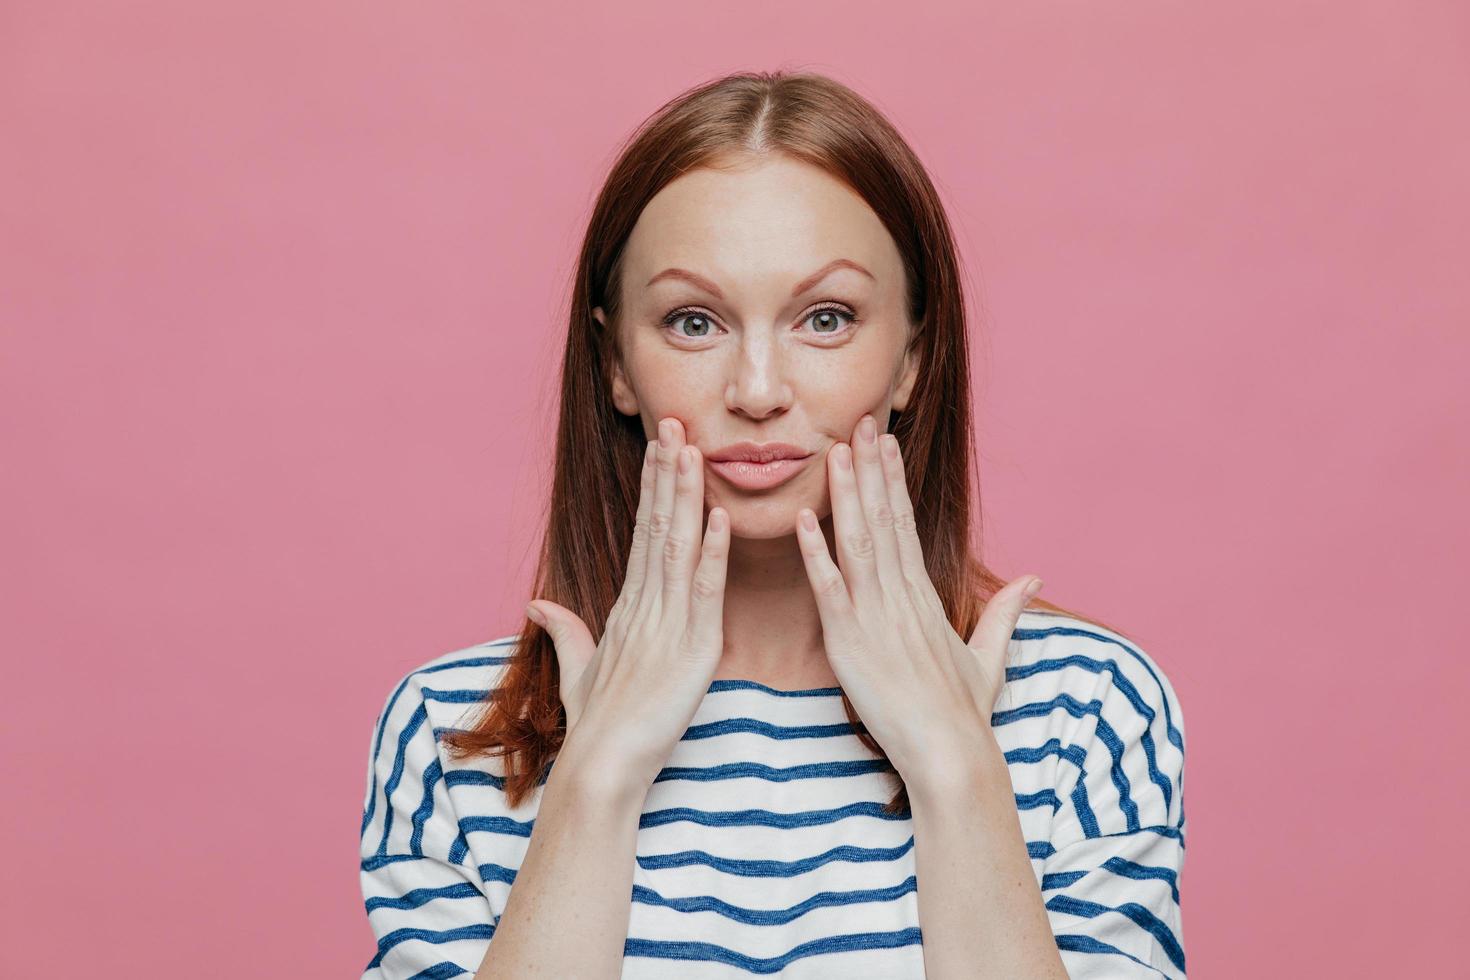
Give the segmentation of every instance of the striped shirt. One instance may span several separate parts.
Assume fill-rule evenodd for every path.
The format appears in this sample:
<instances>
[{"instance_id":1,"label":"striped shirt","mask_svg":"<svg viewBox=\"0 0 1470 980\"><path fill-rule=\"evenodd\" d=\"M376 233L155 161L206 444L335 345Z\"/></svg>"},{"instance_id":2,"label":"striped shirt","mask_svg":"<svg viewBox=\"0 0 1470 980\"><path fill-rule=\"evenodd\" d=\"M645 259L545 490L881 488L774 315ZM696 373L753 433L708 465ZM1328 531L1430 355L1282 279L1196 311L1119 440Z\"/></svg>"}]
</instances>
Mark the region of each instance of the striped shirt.
<instances>
[{"instance_id":1,"label":"striped shirt","mask_svg":"<svg viewBox=\"0 0 1470 980\"><path fill-rule=\"evenodd\" d=\"M881 812L899 785L849 726L837 687L782 692L747 680L715 680L647 795L638 827L623 980L719 980L756 975L896 980L924 977L911 818ZM1185 977L1179 882L1184 857L1183 718L1172 684L1150 656L1118 635L1069 616L1026 609L1010 642L1007 682L990 720L1008 766L1023 836L1062 959L1072 978ZM361 835L361 886L377 946L362 980L472 977L485 955L527 847L544 784L514 810L505 805L502 760L480 757L452 765L438 739L495 685L517 639L511 636L439 656L410 672L391 690L372 734Z\"/></svg>"}]
</instances>

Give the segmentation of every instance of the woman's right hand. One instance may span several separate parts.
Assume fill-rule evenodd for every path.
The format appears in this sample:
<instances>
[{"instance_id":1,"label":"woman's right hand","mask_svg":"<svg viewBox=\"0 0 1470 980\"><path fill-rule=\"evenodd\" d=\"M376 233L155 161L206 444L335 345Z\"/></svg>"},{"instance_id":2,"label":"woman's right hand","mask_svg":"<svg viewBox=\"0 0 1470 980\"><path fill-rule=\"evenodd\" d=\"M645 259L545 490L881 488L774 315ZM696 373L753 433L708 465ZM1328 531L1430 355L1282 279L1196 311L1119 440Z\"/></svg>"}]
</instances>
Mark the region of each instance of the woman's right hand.
<instances>
[{"instance_id":1,"label":"woman's right hand","mask_svg":"<svg viewBox=\"0 0 1470 980\"><path fill-rule=\"evenodd\" d=\"M728 513L717 507L711 510L706 530L702 533L704 462L698 448L685 445L682 425L673 417L660 420L658 441L649 443L642 468L640 498L624 584L597 644L580 616L545 598L533 600L527 607L533 621L540 615L555 647L560 673L560 692L568 719L567 746L573 740L615 771L615 777L650 786L688 726L711 683L723 650L723 604L730 539Z\"/></svg>"}]
</instances>

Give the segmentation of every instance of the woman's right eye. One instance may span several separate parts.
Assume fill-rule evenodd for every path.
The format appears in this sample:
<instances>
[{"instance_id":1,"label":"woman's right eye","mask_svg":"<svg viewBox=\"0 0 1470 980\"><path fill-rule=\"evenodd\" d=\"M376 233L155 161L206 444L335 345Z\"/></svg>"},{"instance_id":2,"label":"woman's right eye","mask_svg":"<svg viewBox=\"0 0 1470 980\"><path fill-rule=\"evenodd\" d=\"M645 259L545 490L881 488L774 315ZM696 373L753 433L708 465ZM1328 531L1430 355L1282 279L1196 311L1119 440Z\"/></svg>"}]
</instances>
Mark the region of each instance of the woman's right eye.
<instances>
[{"instance_id":1,"label":"woman's right eye","mask_svg":"<svg viewBox=\"0 0 1470 980\"><path fill-rule=\"evenodd\" d=\"M674 330L677 336L687 339L701 339L710 335L716 330L712 319L697 309L681 308L669 313L663 320L664 325ZM690 332L680 331L676 325L679 321L686 321Z\"/></svg>"}]
</instances>

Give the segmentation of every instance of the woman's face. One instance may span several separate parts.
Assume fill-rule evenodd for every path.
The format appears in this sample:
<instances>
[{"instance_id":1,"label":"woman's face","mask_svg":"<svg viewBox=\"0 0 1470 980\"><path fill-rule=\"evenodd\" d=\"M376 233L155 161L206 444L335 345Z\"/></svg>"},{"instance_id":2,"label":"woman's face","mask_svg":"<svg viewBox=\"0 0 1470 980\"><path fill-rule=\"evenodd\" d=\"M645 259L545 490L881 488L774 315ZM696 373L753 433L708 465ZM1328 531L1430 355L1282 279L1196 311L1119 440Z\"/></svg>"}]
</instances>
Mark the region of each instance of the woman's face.
<instances>
[{"instance_id":1,"label":"woman's face","mask_svg":"<svg viewBox=\"0 0 1470 980\"><path fill-rule=\"evenodd\" d=\"M663 188L643 209L624 250L620 323L623 362L615 367L611 394L620 412L639 415L648 439L656 439L659 420L676 417L704 459L705 505L726 508L734 536L767 539L792 534L798 508L811 507L821 519L830 514L826 454L832 444L852 441L859 418L870 412L884 432L890 410L904 410L917 366L903 354L911 332L905 310L903 268L897 247L875 213L855 192L817 167L779 156L765 156L728 170L694 169ZM744 442L792 444L811 454L777 487L742 486L738 475L726 475L710 461L723 447ZM593 315L607 327L601 307Z\"/></svg>"}]
</instances>

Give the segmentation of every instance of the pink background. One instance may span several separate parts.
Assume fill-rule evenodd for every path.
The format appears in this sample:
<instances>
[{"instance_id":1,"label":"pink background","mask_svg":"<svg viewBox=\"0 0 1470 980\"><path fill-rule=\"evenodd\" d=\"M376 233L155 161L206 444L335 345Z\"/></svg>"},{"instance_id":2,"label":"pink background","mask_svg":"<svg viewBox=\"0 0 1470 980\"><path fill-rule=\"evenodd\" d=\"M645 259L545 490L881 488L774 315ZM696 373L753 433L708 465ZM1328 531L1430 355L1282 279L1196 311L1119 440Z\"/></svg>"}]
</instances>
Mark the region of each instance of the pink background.
<instances>
[{"instance_id":1,"label":"pink background","mask_svg":"<svg viewBox=\"0 0 1470 980\"><path fill-rule=\"evenodd\" d=\"M912 141L947 199L971 280L988 558L1002 574L1042 573L1049 596L1129 630L1169 673L1187 713L1190 846L1181 885L1191 977L1449 975L1463 959L1468 658L1455 613L1465 610L1470 407L1470 9L1462 2L879 4L390 4L9 1L0 14L0 520L4 805L3 976L355 977L373 952L356 872L370 730L391 685L415 664L516 628L528 580L571 266L591 200L618 144L645 115L684 88L730 69L792 67L826 71L876 101Z\"/></svg>"}]
</instances>

